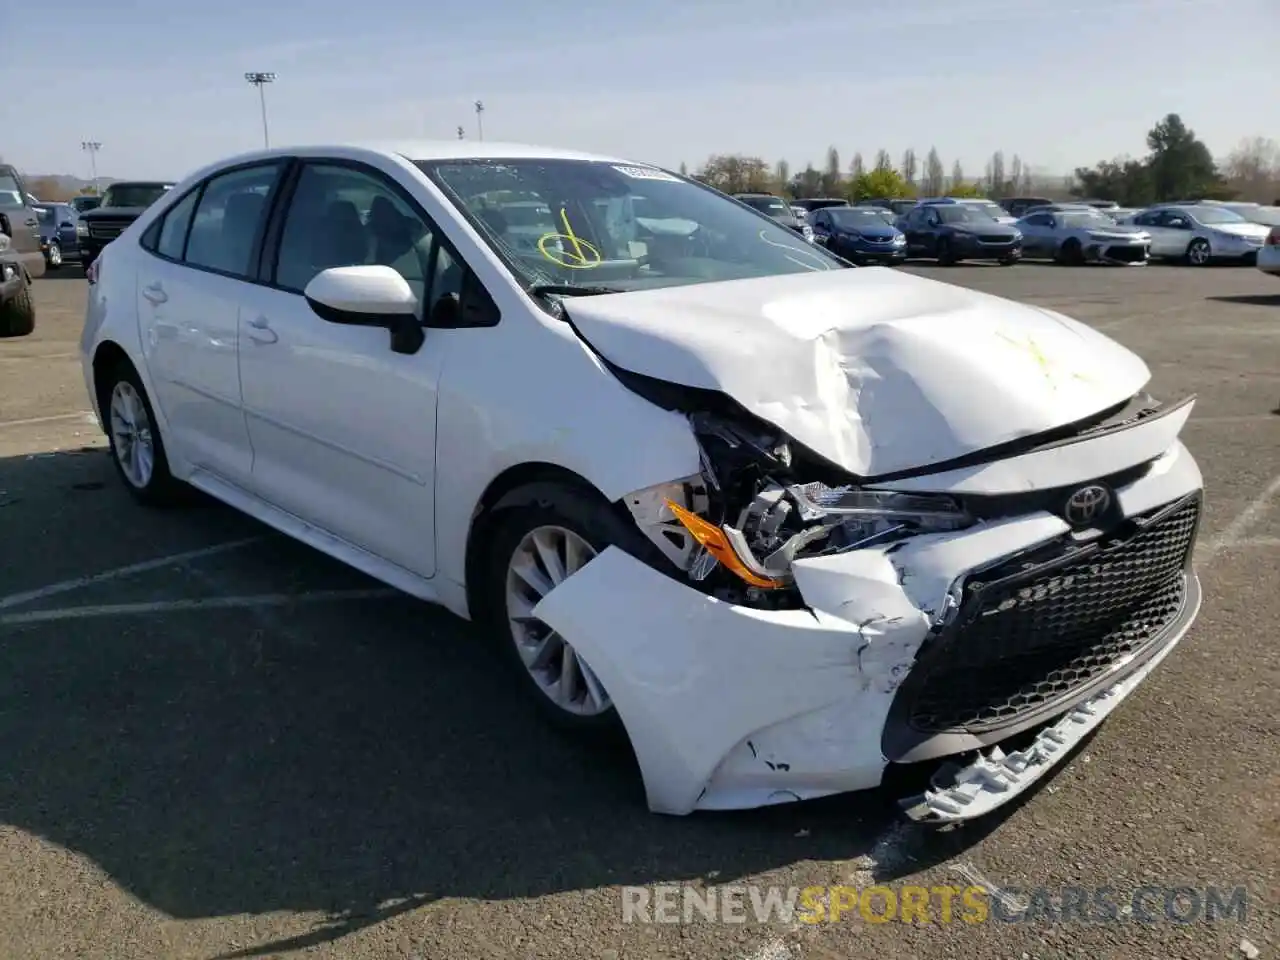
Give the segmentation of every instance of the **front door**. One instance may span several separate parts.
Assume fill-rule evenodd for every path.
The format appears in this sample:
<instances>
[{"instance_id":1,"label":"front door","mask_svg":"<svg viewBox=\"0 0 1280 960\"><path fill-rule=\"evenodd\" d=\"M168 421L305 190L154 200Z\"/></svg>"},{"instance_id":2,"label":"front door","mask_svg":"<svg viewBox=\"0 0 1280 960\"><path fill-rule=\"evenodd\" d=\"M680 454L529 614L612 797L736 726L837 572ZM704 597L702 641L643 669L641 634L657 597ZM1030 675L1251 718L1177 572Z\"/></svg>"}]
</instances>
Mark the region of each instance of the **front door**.
<instances>
[{"instance_id":1,"label":"front door","mask_svg":"<svg viewBox=\"0 0 1280 960\"><path fill-rule=\"evenodd\" d=\"M240 371L247 423L254 450L252 490L261 498L319 528L424 578L435 572L434 475L436 399L448 332L429 330L423 347L412 356L392 352L387 329L338 325L324 321L310 309L302 291L323 268L381 263L395 268L424 297L434 234L426 217L388 175L367 166L314 160L301 166L293 196L284 215L272 285L251 286L243 296L239 338Z\"/></svg>"}]
</instances>

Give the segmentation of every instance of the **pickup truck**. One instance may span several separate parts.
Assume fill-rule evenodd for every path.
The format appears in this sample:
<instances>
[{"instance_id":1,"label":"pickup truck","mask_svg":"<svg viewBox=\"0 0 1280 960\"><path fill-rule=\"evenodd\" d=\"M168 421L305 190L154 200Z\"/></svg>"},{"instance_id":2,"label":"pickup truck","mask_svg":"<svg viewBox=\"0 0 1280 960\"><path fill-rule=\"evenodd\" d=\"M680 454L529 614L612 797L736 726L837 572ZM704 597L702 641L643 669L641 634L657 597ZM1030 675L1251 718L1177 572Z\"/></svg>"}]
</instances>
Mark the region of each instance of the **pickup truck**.
<instances>
[{"instance_id":1,"label":"pickup truck","mask_svg":"<svg viewBox=\"0 0 1280 960\"><path fill-rule=\"evenodd\" d=\"M10 165L0 164L0 336L22 336L32 333L35 323L35 310L30 290L31 280L43 276L45 270L45 258L42 249L37 210L29 203L29 195L20 174Z\"/></svg>"},{"instance_id":2,"label":"pickup truck","mask_svg":"<svg viewBox=\"0 0 1280 960\"><path fill-rule=\"evenodd\" d=\"M174 186L174 182L150 181L118 181L108 186L103 195L101 205L81 214L77 227L77 236L83 265L86 271L104 247L118 236L152 204Z\"/></svg>"}]
</instances>

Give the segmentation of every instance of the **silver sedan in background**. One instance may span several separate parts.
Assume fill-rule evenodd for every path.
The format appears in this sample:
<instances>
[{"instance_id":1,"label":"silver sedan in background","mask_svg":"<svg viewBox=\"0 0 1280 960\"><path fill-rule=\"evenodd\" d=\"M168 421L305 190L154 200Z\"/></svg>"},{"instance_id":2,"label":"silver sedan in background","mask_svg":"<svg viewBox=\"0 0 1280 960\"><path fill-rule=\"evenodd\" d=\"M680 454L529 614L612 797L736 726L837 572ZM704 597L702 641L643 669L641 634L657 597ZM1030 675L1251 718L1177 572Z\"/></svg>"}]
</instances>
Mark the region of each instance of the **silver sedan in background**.
<instances>
[{"instance_id":1,"label":"silver sedan in background","mask_svg":"<svg viewBox=\"0 0 1280 960\"><path fill-rule=\"evenodd\" d=\"M1268 226L1250 222L1236 212L1220 206L1169 204L1149 208L1124 221L1150 232L1152 239L1150 256L1180 260L1192 266L1204 266L1215 260L1230 260L1253 264L1269 232Z\"/></svg>"},{"instance_id":2,"label":"silver sedan in background","mask_svg":"<svg viewBox=\"0 0 1280 960\"><path fill-rule=\"evenodd\" d=\"M1056 205L1052 207L1033 208L1014 224L1023 235L1023 257L1028 258L1046 258L1067 264L1101 263L1125 265L1141 265L1148 261L1151 248L1151 236L1141 228L1117 223L1104 212L1087 205Z\"/></svg>"}]
</instances>

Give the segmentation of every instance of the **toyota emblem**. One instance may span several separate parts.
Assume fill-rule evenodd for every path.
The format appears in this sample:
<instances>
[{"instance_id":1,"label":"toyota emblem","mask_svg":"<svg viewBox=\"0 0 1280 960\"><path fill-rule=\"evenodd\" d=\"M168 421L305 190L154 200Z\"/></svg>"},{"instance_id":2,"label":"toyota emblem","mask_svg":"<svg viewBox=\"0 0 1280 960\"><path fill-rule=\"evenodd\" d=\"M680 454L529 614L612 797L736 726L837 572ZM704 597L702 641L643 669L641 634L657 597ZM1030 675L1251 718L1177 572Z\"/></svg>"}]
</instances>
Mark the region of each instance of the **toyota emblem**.
<instances>
[{"instance_id":1,"label":"toyota emblem","mask_svg":"<svg viewBox=\"0 0 1280 960\"><path fill-rule=\"evenodd\" d=\"M1106 487L1099 485L1088 485L1077 490L1067 499L1064 511L1064 519L1075 528L1089 525L1105 514L1111 503L1111 495Z\"/></svg>"}]
</instances>

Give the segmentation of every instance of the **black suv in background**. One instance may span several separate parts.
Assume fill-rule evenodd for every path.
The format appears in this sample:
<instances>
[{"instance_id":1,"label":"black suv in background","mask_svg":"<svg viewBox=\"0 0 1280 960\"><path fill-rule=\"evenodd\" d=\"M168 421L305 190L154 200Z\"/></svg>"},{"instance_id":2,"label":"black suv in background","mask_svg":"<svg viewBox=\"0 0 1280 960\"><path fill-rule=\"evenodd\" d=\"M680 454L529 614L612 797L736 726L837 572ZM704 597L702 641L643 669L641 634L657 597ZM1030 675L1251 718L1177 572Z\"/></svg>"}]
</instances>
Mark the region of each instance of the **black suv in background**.
<instances>
[{"instance_id":1,"label":"black suv in background","mask_svg":"<svg viewBox=\"0 0 1280 960\"><path fill-rule=\"evenodd\" d=\"M813 231L809 225L801 221L795 216L790 203L774 195L765 193L739 193L734 195L735 199L774 219L779 223L803 235L806 240L813 240Z\"/></svg>"},{"instance_id":2,"label":"black suv in background","mask_svg":"<svg viewBox=\"0 0 1280 960\"><path fill-rule=\"evenodd\" d=\"M107 244L118 236L150 206L174 186L174 182L150 181L121 181L113 183L105 189L100 206L81 215L77 229L82 264L87 270Z\"/></svg>"},{"instance_id":3,"label":"black suv in background","mask_svg":"<svg viewBox=\"0 0 1280 960\"><path fill-rule=\"evenodd\" d=\"M31 279L43 276L45 269L45 258L42 250L37 210L30 204L28 190L16 169L9 165L0 164L0 336L19 336L31 333L34 328L35 312L30 290Z\"/></svg>"}]
</instances>

